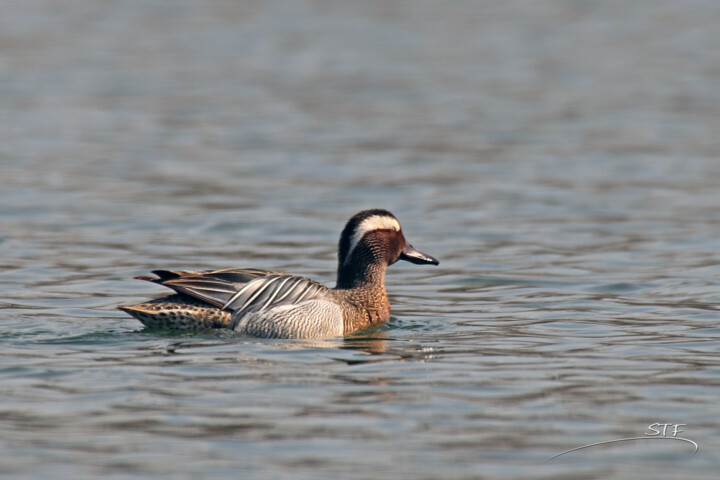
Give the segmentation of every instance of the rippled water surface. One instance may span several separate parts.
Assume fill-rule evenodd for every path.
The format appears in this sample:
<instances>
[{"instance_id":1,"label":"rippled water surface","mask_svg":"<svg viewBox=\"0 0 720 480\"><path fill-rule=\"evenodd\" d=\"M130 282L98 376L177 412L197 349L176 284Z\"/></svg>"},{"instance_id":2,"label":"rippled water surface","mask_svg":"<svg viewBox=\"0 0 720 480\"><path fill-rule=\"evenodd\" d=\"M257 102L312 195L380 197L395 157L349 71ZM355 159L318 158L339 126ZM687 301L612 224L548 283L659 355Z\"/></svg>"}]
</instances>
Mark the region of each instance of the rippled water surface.
<instances>
[{"instance_id":1,"label":"rippled water surface","mask_svg":"<svg viewBox=\"0 0 720 480\"><path fill-rule=\"evenodd\" d=\"M0 20L0 468L3 478L474 479L478 478L715 479L720 465L720 140L720 4L714 1L304 2L137 1L111 2L30 0L5 4ZM263 267L302 274L333 285L339 229L354 212L367 207L386 207L398 216L410 242L441 260L439 267L396 264L387 272L394 316L386 326L348 338L309 342L254 339L223 332L180 334L147 331L115 306L158 296L163 289L131 278L155 268ZM682 424L684 441L635 440L586 448L546 461L555 454L593 443L647 435L653 423Z\"/></svg>"}]
</instances>

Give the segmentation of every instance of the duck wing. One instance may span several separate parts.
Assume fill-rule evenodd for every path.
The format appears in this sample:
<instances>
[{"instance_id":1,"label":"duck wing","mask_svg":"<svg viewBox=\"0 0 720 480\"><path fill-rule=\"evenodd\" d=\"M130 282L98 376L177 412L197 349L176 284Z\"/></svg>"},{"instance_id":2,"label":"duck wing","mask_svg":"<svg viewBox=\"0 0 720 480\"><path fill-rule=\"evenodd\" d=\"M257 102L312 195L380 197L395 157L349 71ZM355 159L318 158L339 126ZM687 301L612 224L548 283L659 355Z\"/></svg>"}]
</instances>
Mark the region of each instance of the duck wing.
<instances>
[{"instance_id":1,"label":"duck wing","mask_svg":"<svg viewBox=\"0 0 720 480\"><path fill-rule=\"evenodd\" d=\"M136 277L166 286L182 294L205 301L221 309L232 312L235 316L251 312L257 312L280 305L296 304L328 291L327 287L317 282L303 277L265 270L253 269L226 269L215 271L175 271L157 270L152 272L158 277Z\"/></svg>"},{"instance_id":2,"label":"duck wing","mask_svg":"<svg viewBox=\"0 0 720 480\"><path fill-rule=\"evenodd\" d=\"M253 279L235 293L221 308L232 312L235 319L247 313L259 312L282 305L295 305L323 294L330 290L324 285L304 277L285 274L272 274L267 276Z\"/></svg>"},{"instance_id":3,"label":"duck wing","mask_svg":"<svg viewBox=\"0 0 720 480\"><path fill-rule=\"evenodd\" d=\"M151 272L158 277L142 276L134 278L148 281L168 287L180 294L204 301L216 307L220 308L240 289L253 280L277 273L272 271L247 268L229 268L231 269L198 271L182 270L175 271L165 270L155 270Z\"/></svg>"}]
</instances>

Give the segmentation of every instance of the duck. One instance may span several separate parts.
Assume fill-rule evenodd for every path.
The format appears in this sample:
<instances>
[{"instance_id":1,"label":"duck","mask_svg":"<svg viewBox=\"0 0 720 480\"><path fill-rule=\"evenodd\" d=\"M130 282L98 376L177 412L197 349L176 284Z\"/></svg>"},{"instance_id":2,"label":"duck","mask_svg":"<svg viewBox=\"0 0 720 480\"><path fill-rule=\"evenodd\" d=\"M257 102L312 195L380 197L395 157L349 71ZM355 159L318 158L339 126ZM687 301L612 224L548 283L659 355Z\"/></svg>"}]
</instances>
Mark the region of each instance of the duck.
<instances>
[{"instance_id":1,"label":"duck","mask_svg":"<svg viewBox=\"0 0 720 480\"><path fill-rule=\"evenodd\" d=\"M189 331L225 328L253 337L298 339L346 336L364 328L390 320L391 307L385 284L386 268L400 260L418 264L440 265L437 259L414 248L405 238L398 219L386 209L367 209L353 215L346 223L339 240L336 286L331 288L305 277L275 271L252 268L230 268L218 270L153 270L153 275L134 277L173 289L174 293L154 300L118 308L136 318L149 329L184 330Z\"/></svg>"}]
</instances>

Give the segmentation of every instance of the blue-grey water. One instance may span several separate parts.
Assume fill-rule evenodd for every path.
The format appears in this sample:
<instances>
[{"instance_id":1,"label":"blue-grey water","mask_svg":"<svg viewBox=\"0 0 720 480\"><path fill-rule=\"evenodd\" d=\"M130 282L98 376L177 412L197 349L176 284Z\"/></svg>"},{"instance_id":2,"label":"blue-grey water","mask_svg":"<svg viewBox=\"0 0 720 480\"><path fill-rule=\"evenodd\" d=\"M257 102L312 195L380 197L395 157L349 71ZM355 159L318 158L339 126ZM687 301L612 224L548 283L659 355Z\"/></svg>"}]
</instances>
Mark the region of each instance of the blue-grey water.
<instances>
[{"instance_id":1,"label":"blue-grey water","mask_svg":"<svg viewBox=\"0 0 720 480\"><path fill-rule=\"evenodd\" d=\"M720 461L720 3L713 1L655 1L356 2L350 1L5 1L0 13L0 477L16 479L232 479L716 479ZM263 267L298 273L333 285L337 237L347 217L368 206L394 211L413 245L441 259L439 268L398 263L387 272L394 317L386 326L345 339L290 341L251 339L225 332L182 334L148 331L115 307L158 296L163 288L131 279L155 268ZM582 445L651 434L652 423L684 424L677 436L697 443L651 439L607 444L547 458Z\"/></svg>"}]
</instances>

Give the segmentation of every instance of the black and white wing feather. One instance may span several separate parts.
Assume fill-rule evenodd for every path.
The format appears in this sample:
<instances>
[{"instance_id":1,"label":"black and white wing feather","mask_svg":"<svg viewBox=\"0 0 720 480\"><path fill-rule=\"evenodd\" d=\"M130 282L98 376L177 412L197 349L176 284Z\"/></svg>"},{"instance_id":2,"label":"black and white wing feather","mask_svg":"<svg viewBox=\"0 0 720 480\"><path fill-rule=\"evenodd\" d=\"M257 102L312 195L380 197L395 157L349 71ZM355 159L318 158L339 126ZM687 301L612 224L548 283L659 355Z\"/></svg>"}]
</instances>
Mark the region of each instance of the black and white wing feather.
<instances>
[{"instance_id":1,"label":"black and white wing feather","mask_svg":"<svg viewBox=\"0 0 720 480\"><path fill-rule=\"evenodd\" d=\"M171 288L177 292L204 301L221 309L232 312L234 316L266 310L279 305L295 304L313 298L330 290L320 283L303 277L264 270L252 269L227 269L216 271L173 271L157 270L152 272L159 278L139 277Z\"/></svg>"},{"instance_id":2,"label":"black and white wing feather","mask_svg":"<svg viewBox=\"0 0 720 480\"><path fill-rule=\"evenodd\" d=\"M328 289L323 285L303 277L285 274L274 274L264 277L253 279L240 289L223 305L222 309L233 312L234 317L247 313L260 312L281 305L298 304L303 301L313 298L320 294L325 293Z\"/></svg>"}]
</instances>

